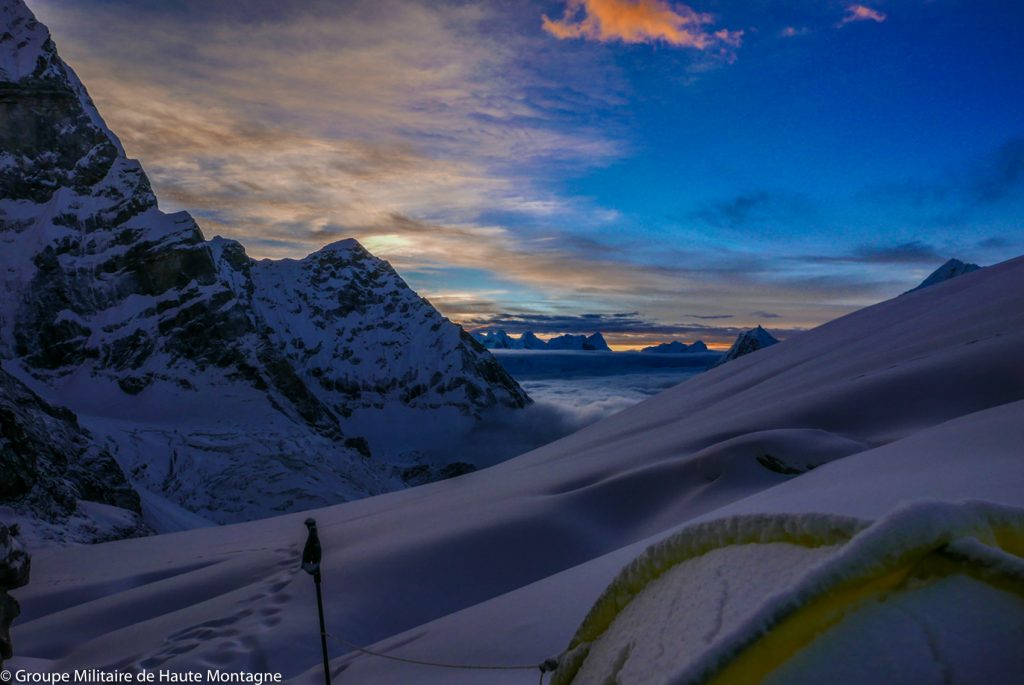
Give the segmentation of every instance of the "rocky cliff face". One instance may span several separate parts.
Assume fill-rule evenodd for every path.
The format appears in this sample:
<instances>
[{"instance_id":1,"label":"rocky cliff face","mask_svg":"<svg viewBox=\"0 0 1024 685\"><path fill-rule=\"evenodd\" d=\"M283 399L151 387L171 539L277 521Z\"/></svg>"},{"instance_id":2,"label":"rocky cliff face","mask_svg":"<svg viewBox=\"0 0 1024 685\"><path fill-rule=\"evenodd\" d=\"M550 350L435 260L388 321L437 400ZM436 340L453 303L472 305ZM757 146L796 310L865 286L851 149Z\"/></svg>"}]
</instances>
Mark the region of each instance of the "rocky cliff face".
<instances>
[{"instance_id":1,"label":"rocky cliff face","mask_svg":"<svg viewBox=\"0 0 1024 685\"><path fill-rule=\"evenodd\" d=\"M93 436L83 429L69 410L50 405L16 379L0 369L0 474L0 520L21 525L33 540L42 543L55 541L88 543L146 534L149 529L142 523L140 498L111 454L99 446Z\"/></svg>"},{"instance_id":2,"label":"rocky cliff face","mask_svg":"<svg viewBox=\"0 0 1024 685\"><path fill-rule=\"evenodd\" d=\"M524 407L530 400L489 354L410 289L387 263L375 258L353 241L341 241L301 260L253 262L238 243L221 239L207 241L188 213L162 213L145 174L106 127L76 75L60 59L45 27L36 21L21 0L0 0L0 284L6 295L0 306L0 356L32 378L34 387L48 400L69 406L125 468L146 499L147 493L219 523L334 502L398 487L410 457L395 445L396 421L459 435L490 411ZM373 420L372 413L386 409L388 421Z\"/></svg>"}]
</instances>

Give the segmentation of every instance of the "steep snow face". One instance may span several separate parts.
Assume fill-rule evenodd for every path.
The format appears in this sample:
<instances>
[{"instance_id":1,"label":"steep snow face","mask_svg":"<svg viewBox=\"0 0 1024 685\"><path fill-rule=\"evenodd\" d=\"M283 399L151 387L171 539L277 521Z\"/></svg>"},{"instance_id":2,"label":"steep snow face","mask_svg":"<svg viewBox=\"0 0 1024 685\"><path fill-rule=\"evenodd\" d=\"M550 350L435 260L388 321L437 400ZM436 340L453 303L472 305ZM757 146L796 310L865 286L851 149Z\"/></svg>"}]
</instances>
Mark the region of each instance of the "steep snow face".
<instances>
[{"instance_id":1,"label":"steep snow face","mask_svg":"<svg viewBox=\"0 0 1024 685\"><path fill-rule=\"evenodd\" d=\"M0 308L0 354L10 371L50 401L70 407L123 465L147 501L178 505L217 522L228 522L374 494L403 485L392 452L370 448L397 433L394 423L431 424L448 431L453 443L488 411L524 407L530 399L486 351L409 289L390 267L348 240L297 261L253 262L233 240L206 240L188 213L162 214L140 164L126 158L117 138L106 128L75 74L60 59L45 27L36 22L21 0L0 0L0 285L6 293ZM365 415L386 408L388 421L372 421ZM347 419L358 411L365 416L357 423Z\"/></svg>"},{"instance_id":2,"label":"steep snow face","mask_svg":"<svg viewBox=\"0 0 1024 685\"><path fill-rule=\"evenodd\" d=\"M743 356L778 343L779 341L767 331L760 326L741 333L727 352L716 364L716 366L723 364Z\"/></svg>"},{"instance_id":3,"label":"steep snow face","mask_svg":"<svg viewBox=\"0 0 1024 685\"><path fill-rule=\"evenodd\" d=\"M955 258L951 258L945 263L933 272L920 284L915 288L907 292L913 292L957 277L981 269L979 265L972 263L965 263Z\"/></svg>"},{"instance_id":4,"label":"steep snow face","mask_svg":"<svg viewBox=\"0 0 1024 685\"><path fill-rule=\"evenodd\" d=\"M139 496L129 484L119 465L107 451L98 446L92 436L80 427L74 415L68 410L51 406L0 368L0 473L4 474L0 487L0 519L9 524L19 523L27 540L37 545L56 541L89 543L149 533L139 516L141 509Z\"/></svg>"}]
</instances>

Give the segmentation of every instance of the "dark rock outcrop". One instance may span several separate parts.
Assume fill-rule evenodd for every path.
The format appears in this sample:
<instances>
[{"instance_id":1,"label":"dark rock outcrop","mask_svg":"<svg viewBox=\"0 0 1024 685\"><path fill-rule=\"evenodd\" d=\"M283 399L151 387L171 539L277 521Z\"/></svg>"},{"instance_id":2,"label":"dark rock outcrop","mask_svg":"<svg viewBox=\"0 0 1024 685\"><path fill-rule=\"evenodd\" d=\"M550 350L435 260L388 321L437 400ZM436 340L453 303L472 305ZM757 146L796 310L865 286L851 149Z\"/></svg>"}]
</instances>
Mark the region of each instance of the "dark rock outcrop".
<instances>
[{"instance_id":1,"label":"dark rock outcrop","mask_svg":"<svg viewBox=\"0 0 1024 685\"><path fill-rule=\"evenodd\" d=\"M0 504L5 516L26 520L32 527L32 537L40 541L91 542L147 534L148 528L142 523L140 498L113 457L81 426L69 410L48 404L13 376L0 369L0 474ZM102 521L94 520L80 502L93 502L118 509L117 516L105 516Z\"/></svg>"},{"instance_id":2,"label":"dark rock outcrop","mask_svg":"<svg viewBox=\"0 0 1024 685\"><path fill-rule=\"evenodd\" d=\"M30 570L30 558L16 538L17 528L0 523L0 667L13 656L13 643L10 632L11 624L20 614L20 605L8 592L23 586L29 582Z\"/></svg>"},{"instance_id":3,"label":"dark rock outcrop","mask_svg":"<svg viewBox=\"0 0 1024 685\"><path fill-rule=\"evenodd\" d=\"M741 333L727 352L715 365L715 367L751 353L778 343L779 341L767 331L759 325L755 328Z\"/></svg>"}]
</instances>

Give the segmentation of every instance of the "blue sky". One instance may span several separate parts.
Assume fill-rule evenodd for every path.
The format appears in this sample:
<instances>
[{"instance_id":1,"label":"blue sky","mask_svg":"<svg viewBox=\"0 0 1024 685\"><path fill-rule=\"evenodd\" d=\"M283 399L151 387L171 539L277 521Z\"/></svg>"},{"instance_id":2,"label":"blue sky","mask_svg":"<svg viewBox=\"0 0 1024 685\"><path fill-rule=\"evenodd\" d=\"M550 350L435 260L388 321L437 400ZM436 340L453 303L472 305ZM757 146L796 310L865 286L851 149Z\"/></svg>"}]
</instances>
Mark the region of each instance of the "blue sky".
<instances>
[{"instance_id":1,"label":"blue sky","mask_svg":"<svg viewBox=\"0 0 1024 685\"><path fill-rule=\"evenodd\" d=\"M959 0L887 0L875 2L595 0L492 2L260 0L214 3L197 0L29 0L129 151L142 160L165 209L191 210L207 233L238 238L255 257L300 257L338 238L356 236L452 318L470 327L493 326L546 333L603 331L617 345L640 345L674 338L726 343L738 329L762 323L784 335L903 292L950 256L988 264L1024 253L1024 42L1019 39L1024 3Z\"/></svg>"}]
</instances>

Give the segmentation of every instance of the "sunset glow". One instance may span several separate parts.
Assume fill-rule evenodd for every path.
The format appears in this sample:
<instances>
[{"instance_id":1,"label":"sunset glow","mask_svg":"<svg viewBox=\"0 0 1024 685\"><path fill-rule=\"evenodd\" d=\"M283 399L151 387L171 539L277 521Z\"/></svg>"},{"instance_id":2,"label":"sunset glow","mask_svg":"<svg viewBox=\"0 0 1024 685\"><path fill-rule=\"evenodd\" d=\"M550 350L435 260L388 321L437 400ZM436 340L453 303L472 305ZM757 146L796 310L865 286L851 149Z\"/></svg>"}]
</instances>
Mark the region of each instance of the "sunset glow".
<instances>
[{"instance_id":1,"label":"sunset glow","mask_svg":"<svg viewBox=\"0 0 1024 685\"><path fill-rule=\"evenodd\" d=\"M188 209L207 235L236 237L257 257L300 257L340 238L355 237L393 265L413 287L466 328L497 327L551 334L600 330L620 349L676 339L727 345L737 331L760 323L785 336L906 290L951 256L987 265L1021 252L1024 47L1016 34L1024 9L1008 3L903 2L867 3L687 3L670 0L577 0L513 3L357 2L247 2L231 3L40 0L34 4L131 155L143 161L165 210Z\"/></svg>"}]
</instances>

